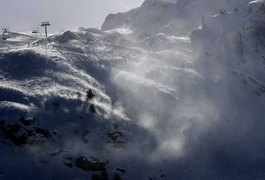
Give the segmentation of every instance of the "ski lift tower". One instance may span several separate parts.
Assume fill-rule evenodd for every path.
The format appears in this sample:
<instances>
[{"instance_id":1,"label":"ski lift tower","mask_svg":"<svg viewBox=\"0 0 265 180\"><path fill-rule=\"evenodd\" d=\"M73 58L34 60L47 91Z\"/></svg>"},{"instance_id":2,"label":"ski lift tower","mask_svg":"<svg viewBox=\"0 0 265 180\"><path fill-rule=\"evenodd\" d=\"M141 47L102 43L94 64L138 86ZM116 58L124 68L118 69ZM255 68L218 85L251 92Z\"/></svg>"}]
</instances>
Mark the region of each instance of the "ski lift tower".
<instances>
[{"instance_id":1,"label":"ski lift tower","mask_svg":"<svg viewBox=\"0 0 265 180\"><path fill-rule=\"evenodd\" d=\"M47 26L51 25L50 24L49 21L44 21L46 22L42 22L42 25L40 25L45 27L45 32L47 38Z\"/></svg>"},{"instance_id":2,"label":"ski lift tower","mask_svg":"<svg viewBox=\"0 0 265 180\"><path fill-rule=\"evenodd\" d=\"M3 33L8 33L9 29L7 28L2 28Z\"/></svg>"},{"instance_id":3,"label":"ski lift tower","mask_svg":"<svg viewBox=\"0 0 265 180\"><path fill-rule=\"evenodd\" d=\"M3 32L1 36L3 40L6 40L11 37L9 33L8 34L9 29L7 28L2 28L2 30Z\"/></svg>"}]
</instances>

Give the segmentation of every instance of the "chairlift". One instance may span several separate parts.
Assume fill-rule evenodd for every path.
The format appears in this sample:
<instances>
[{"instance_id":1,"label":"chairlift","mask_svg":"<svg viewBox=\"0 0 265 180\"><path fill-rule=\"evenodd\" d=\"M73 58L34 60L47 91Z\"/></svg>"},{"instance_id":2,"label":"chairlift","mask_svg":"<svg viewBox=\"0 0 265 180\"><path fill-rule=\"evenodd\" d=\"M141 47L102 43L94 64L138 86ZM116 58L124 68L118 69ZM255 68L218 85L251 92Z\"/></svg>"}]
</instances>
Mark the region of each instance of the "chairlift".
<instances>
[{"instance_id":1,"label":"chairlift","mask_svg":"<svg viewBox=\"0 0 265 180\"><path fill-rule=\"evenodd\" d=\"M8 37L4 34L2 34L1 37L3 40L7 40Z\"/></svg>"},{"instance_id":2,"label":"chairlift","mask_svg":"<svg viewBox=\"0 0 265 180\"><path fill-rule=\"evenodd\" d=\"M220 8L219 13L222 15L226 14L226 10L225 9L221 9Z\"/></svg>"},{"instance_id":3,"label":"chairlift","mask_svg":"<svg viewBox=\"0 0 265 180\"><path fill-rule=\"evenodd\" d=\"M2 35L1 37L3 40L7 40L7 37L6 37Z\"/></svg>"},{"instance_id":4,"label":"chairlift","mask_svg":"<svg viewBox=\"0 0 265 180\"><path fill-rule=\"evenodd\" d=\"M35 34L39 33L39 30L38 29L34 29L33 28L32 33Z\"/></svg>"},{"instance_id":5,"label":"chairlift","mask_svg":"<svg viewBox=\"0 0 265 180\"><path fill-rule=\"evenodd\" d=\"M11 35L8 33L4 33L4 36L7 38L11 38Z\"/></svg>"}]
</instances>

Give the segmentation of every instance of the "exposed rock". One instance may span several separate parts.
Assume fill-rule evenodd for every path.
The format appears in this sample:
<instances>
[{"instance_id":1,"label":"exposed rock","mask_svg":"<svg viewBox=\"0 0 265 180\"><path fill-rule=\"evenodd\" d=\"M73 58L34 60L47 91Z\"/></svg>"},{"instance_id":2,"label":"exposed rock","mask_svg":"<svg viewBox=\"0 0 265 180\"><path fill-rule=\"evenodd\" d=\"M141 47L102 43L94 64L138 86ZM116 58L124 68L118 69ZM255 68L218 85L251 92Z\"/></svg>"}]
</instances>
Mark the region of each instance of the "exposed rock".
<instances>
[{"instance_id":1,"label":"exposed rock","mask_svg":"<svg viewBox=\"0 0 265 180\"><path fill-rule=\"evenodd\" d=\"M114 144L112 145L116 148L123 148L125 143L120 139L123 137L123 133L119 131L113 131L115 132L111 132L107 133L108 139L108 143Z\"/></svg>"},{"instance_id":2,"label":"exposed rock","mask_svg":"<svg viewBox=\"0 0 265 180\"><path fill-rule=\"evenodd\" d=\"M92 103L90 106L90 112L95 113L96 113L96 109L94 104Z\"/></svg>"},{"instance_id":3,"label":"exposed rock","mask_svg":"<svg viewBox=\"0 0 265 180\"><path fill-rule=\"evenodd\" d=\"M53 152L49 155L54 156L60 155L63 151L64 152L63 150L59 150L54 152Z\"/></svg>"},{"instance_id":4,"label":"exposed rock","mask_svg":"<svg viewBox=\"0 0 265 180\"><path fill-rule=\"evenodd\" d=\"M6 121L4 119L0 119L0 127L5 125Z\"/></svg>"},{"instance_id":5,"label":"exposed rock","mask_svg":"<svg viewBox=\"0 0 265 180\"><path fill-rule=\"evenodd\" d=\"M74 167L73 162L73 158L71 157L64 157L63 163L66 167L71 168L73 168Z\"/></svg>"},{"instance_id":6,"label":"exposed rock","mask_svg":"<svg viewBox=\"0 0 265 180\"><path fill-rule=\"evenodd\" d=\"M83 141L86 145L88 143L88 139L87 136L90 132L91 131L87 131L83 133L82 138Z\"/></svg>"},{"instance_id":7,"label":"exposed rock","mask_svg":"<svg viewBox=\"0 0 265 180\"><path fill-rule=\"evenodd\" d=\"M106 167L106 163L104 162L102 162L95 158L90 156L91 157L80 156L80 157L76 159L74 163L76 167L77 167L83 170L88 171L104 171L106 170L105 165Z\"/></svg>"},{"instance_id":8,"label":"exposed rock","mask_svg":"<svg viewBox=\"0 0 265 180\"><path fill-rule=\"evenodd\" d=\"M3 136L7 139L9 140L16 145L20 146L26 144L29 136L30 136L28 132L22 127L18 124L8 124L2 128Z\"/></svg>"},{"instance_id":9,"label":"exposed rock","mask_svg":"<svg viewBox=\"0 0 265 180\"><path fill-rule=\"evenodd\" d=\"M95 97L95 95L90 88L89 90L88 90L86 95L88 99L91 99Z\"/></svg>"},{"instance_id":10,"label":"exposed rock","mask_svg":"<svg viewBox=\"0 0 265 180\"><path fill-rule=\"evenodd\" d=\"M42 135L46 138L47 138L51 135L50 134L47 130L40 128L36 128L35 131L37 134L41 134Z\"/></svg>"},{"instance_id":11,"label":"exposed rock","mask_svg":"<svg viewBox=\"0 0 265 180\"><path fill-rule=\"evenodd\" d=\"M124 169L120 168L116 168L116 170L122 173L126 173L126 171Z\"/></svg>"},{"instance_id":12,"label":"exposed rock","mask_svg":"<svg viewBox=\"0 0 265 180\"><path fill-rule=\"evenodd\" d=\"M52 135L48 131L42 128L36 127L30 127L31 124L34 123L35 119L26 118L22 116L17 120L21 123L16 122L14 123L8 123L7 124L5 120L0 120L0 132L5 139L10 141L14 144L18 146L22 146L28 144L35 145L42 144L46 141L44 140ZM41 139L38 138L40 137Z\"/></svg>"},{"instance_id":13,"label":"exposed rock","mask_svg":"<svg viewBox=\"0 0 265 180\"><path fill-rule=\"evenodd\" d=\"M36 120L35 118L31 119L30 118L26 118L23 116L21 116L19 120L24 126L29 126L33 124Z\"/></svg>"}]
</instances>

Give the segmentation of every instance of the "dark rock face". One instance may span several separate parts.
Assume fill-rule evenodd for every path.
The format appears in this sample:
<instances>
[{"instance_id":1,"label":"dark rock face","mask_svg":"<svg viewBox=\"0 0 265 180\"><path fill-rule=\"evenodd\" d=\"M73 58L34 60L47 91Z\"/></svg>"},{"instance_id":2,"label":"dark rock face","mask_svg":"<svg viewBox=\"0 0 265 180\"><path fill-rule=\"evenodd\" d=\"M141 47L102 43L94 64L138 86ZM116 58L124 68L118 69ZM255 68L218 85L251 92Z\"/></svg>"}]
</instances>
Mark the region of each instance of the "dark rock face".
<instances>
[{"instance_id":1,"label":"dark rock face","mask_svg":"<svg viewBox=\"0 0 265 180\"><path fill-rule=\"evenodd\" d=\"M89 90L88 90L86 95L88 99L91 99L95 97L95 95L90 88Z\"/></svg>"},{"instance_id":2,"label":"dark rock face","mask_svg":"<svg viewBox=\"0 0 265 180\"><path fill-rule=\"evenodd\" d=\"M66 167L71 168L73 168L74 167L73 162L73 158L71 157L64 157L64 159L63 163Z\"/></svg>"},{"instance_id":3,"label":"dark rock face","mask_svg":"<svg viewBox=\"0 0 265 180\"><path fill-rule=\"evenodd\" d=\"M94 104L92 103L90 106L90 112L92 113L96 113L96 109Z\"/></svg>"},{"instance_id":4,"label":"dark rock face","mask_svg":"<svg viewBox=\"0 0 265 180\"><path fill-rule=\"evenodd\" d=\"M116 168L116 171L123 173L127 173L126 172L124 169L120 168Z\"/></svg>"},{"instance_id":5,"label":"dark rock face","mask_svg":"<svg viewBox=\"0 0 265 180\"><path fill-rule=\"evenodd\" d=\"M6 122L4 119L0 119L0 126L4 125Z\"/></svg>"},{"instance_id":6,"label":"dark rock face","mask_svg":"<svg viewBox=\"0 0 265 180\"><path fill-rule=\"evenodd\" d=\"M12 123L8 123L4 120L0 120L0 135L6 140L17 146L21 147L30 143L40 141L36 137L40 136L46 139L51 137L52 136L49 131L39 127L31 127L31 126L35 121L35 119L20 117L17 122Z\"/></svg>"},{"instance_id":7,"label":"dark rock face","mask_svg":"<svg viewBox=\"0 0 265 180\"><path fill-rule=\"evenodd\" d=\"M35 118L32 119L23 117L22 115L19 120L24 126L29 126L35 122Z\"/></svg>"},{"instance_id":8,"label":"dark rock face","mask_svg":"<svg viewBox=\"0 0 265 180\"><path fill-rule=\"evenodd\" d=\"M114 147L117 148L124 148L124 144L126 144L121 140L123 136L123 133L119 131L113 131L115 132L111 132L107 133L108 139L108 143L113 144Z\"/></svg>"},{"instance_id":9,"label":"dark rock face","mask_svg":"<svg viewBox=\"0 0 265 180\"><path fill-rule=\"evenodd\" d=\"M40 128L36 128L35 131L38 135L39 134L43 135L43 137L47 138L51 135L50 134L47 130Z\"/></svg>"},{"instance_id":10,"label":"dark rock face","mask_svg":"<svg viewBox=\"0 0 265 180\"><path fill-rule=\"evenodd\" d=\"M27 143L27 140L29 136L29 132L28 132L22 127L18 124L8 124L2 128L3 134L5 138L10 140L13 143L18 146L23 145Z\"/></svg>"},{"instance_id":11,"label":"dark rock face","mask_svg":"<svg viewBox=\"0 0 265 180\"><path fill-rule=\"evenodd\" d=\"M88 171L104 171L106 170L105 165L106 167L106 163L105 162L101 162L97 159L93 157L89 157L81 156L80 157L76 159L74 163L76 167L77 167L83 170Z\"/></svg>"}]
</instances>

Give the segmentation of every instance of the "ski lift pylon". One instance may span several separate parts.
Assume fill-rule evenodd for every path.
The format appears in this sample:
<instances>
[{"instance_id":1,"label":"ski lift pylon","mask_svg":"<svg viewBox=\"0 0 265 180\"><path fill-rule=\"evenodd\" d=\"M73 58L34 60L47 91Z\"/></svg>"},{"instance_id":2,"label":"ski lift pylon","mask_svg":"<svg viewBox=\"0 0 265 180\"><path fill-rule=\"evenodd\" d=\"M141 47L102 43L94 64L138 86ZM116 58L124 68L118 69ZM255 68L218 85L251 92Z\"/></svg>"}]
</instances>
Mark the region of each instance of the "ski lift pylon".
<instances>
[{"instance_id":1,"label":"ski lift pylon","mask_svg":"<svg viewBox=\"0 0 265 180\"><path fill-rule=\"evenodd\" d=\"M46 22L42 22L41 26L44 27L45 27L45 31L46 37L48 37L47 32L47 26L48 26L52 25L48 22L50 21L44 21Z\"/></svg>"},{"instance_id":2,"label":"ski lift pylon","mask_svg":"<svg viewBox=\"0 0 265 180\"><path fill-rule=\"evenodd\" d=\"M7 28L2 28L3 34L2 32L1 38L4 40L8 40L6 39L11 38L11 36L8 31L10 30Z\"/></svg>"}]
</instances>

